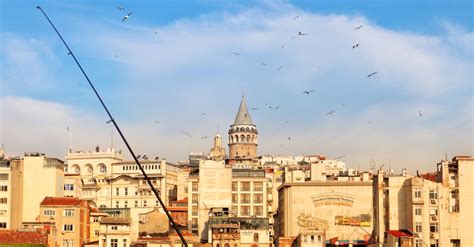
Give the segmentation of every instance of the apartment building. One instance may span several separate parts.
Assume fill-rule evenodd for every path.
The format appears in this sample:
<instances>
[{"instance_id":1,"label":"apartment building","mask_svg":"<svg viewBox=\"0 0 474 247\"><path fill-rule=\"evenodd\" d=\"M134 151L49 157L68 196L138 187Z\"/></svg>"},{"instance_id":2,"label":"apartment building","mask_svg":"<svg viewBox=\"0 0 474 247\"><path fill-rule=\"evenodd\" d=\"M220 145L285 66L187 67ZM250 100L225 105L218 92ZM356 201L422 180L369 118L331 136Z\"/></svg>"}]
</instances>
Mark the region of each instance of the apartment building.
<instances>
[{"instance_id":1,"label":"apartment building","mask_svg":"<svg viewBox=\"0 0 474 247\"><path fill-rule=\"evenodd\" d=\"M20 171L21 159L5 159L1 158L0 161L0 229L17 229L20 225L21 221L22 193L22 174Z\"/></svg>"},{"instance_id":2,"label":"apartment building","mask_svg":"<svg viewBox=\"0 0 474 247\"><path fill-rule=\"evenodd\" d=\"M80 246L89 241L90 233L90 208L87 201L81 200L77 198L63 197L45 197L40 204L40 213L38 222L48 222L53 223L52 231L56 231L51 235L55 235L55 242L64 247L71 247Z\"/></svg>"}]
</instances>

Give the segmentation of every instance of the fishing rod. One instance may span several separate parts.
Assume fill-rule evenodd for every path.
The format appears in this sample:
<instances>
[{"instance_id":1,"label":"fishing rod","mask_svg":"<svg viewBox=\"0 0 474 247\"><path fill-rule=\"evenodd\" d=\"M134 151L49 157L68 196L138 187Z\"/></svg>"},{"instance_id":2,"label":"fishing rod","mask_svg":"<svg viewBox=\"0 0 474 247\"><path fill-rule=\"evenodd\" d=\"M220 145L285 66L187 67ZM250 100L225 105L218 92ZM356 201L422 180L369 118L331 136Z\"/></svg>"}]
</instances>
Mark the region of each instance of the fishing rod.
<instances>
[{"instance_id":1,"label":"fishing rod","mask_svg":"<svg viewBox=\"0 0 474 247\"><path fill-rule=\"evenodd\" d=\"M109 118L108 123L112 122L126 146L133 158L135 162L138 166L148 184L152 190L159 202L166 214L171 224L178 234L184 246L187 247L188 245L181 232L172 218L169 212L163 202L157 191L154 187L152 183L138 159L135 155L132 149L119 127L115 120L97 91L72 51L67 44L59 32L41 7L37 5L37 7L43 14L57 34L68 51L68 55L71 55L77 65L88 82L107 114Z\"/></svg>"}]
</instances>

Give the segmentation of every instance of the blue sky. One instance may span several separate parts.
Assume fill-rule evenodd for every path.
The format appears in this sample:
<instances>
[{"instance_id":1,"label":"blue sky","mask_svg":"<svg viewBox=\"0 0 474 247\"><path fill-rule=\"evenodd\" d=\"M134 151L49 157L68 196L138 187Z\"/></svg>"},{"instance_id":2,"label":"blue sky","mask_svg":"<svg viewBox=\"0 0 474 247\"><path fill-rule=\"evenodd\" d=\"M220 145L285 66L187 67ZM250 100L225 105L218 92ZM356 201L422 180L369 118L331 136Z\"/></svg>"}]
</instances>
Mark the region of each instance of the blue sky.
<instances>
[{"instance_id":1,"label":"blue sky","mask_svg":"<svg viewBox=\"0 0 474 247\"><path fill-rule=\"evenodd\" d=\"M345 155L348 166L367 168L370 159L397 169L403 168L432 170L436 162L445 155L473 154L473 1L363 1L340 1L159 1L102 1L98 3L87 1L1 1L1 99L2 123L0 137L9 153L16 155L29 151L41 151L53 156L64 157L68 141L67 125L73 131L73 149L90 149L97 144L104 146L110 145L111 126L106 124L107 118L79 71L56 35L35 6L40 4L59 29L94 82L138 153L167 157L170 161L185 160L189 152L208 152L212 138L201 140L201 136L212 136L219 130L224 136L236 113L241 95L245 93L249 107L259 107L250 113L260 132L259 154L324 154L334 157ZM120 22L127 12L134 12L128 21ZM304 90L315 90L312 95L303 95ZM266 105L280 106L279 110L271 110ZM183 135L182 130L191 133L193 138ZM125 11L116 10L116 6L125 7ZM376 71L376 75L370 78L366 75ZM298 32L309 33L305 36L297 36ZM121 146L115 136L115 146Z\"/></svg>"}]
</instances>

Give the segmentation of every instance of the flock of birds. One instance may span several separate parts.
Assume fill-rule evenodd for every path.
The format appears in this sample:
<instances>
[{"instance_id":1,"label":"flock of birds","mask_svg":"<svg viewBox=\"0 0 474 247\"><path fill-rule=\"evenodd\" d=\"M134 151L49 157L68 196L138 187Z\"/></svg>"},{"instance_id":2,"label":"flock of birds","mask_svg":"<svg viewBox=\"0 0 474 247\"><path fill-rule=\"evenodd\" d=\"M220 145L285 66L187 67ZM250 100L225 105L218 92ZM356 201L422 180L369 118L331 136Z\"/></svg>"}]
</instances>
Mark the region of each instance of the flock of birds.
<instances>
[{"instance_id":1,"label":"flock of birds","mask_svg":"<svg viewBox=\"0 0 474 247\"><path fill-rule=\"evenodd\" d=\"M130 12L122 17L122 23L128 21L134 12ZM290 38L294 39L299 36L303 37L309 35L309 33L305 33L300 31L295 35ZM280 105L274 106L267 104L265 106L267 109L278 110L280 109ZM370 73L365 77L370 78L375 77L379 72L375 71ZM302 92L303 94L308 95L315 93L314 90L309 89ZM192 135L186 131L182 130L181 133L186 136L192 139ZM333 109L326 113L326 117L327 116L333 115L337 109ZM359 48L360 44L361 43L357 43L352 46L352 50L353 49ZM125 8L118 6L115 8L119 11L125 11ZM233 56L239 56L241 52L237 51L233 51ZM356 27L355 26L354 30L359 30L363 28L363 25L360 25ZM276 71L279 71L283 69L282 64L276 68ZM260 66L268 66L264 61L260 61ZM208 136L201 136L200 139L204 140L208 139ZM251 107L250 109L254 111L260 109L257 107ZM419 117L423 116L421 111L419 109L418 113ZM295 21L301 17L298 15L293 18ZM283 123L284 125L290 123L286 119ZM281 143L280 147L284 147L286 145ZM154 33L158 35L158 30L155 30ZM282 44L281 48L285 48L285 44ZM206 115L206 113L201 113L202 117ZM155 121L156 125L160 123L160 121ZM287 137L288 141L290 141L292 137ZM316 66L317 70L321 66ZM372 120L367 123L372 124ZM347 156L341 156L342 158ZM117 57L119 55L114 55Z\"/></svg>"}]
</instances>

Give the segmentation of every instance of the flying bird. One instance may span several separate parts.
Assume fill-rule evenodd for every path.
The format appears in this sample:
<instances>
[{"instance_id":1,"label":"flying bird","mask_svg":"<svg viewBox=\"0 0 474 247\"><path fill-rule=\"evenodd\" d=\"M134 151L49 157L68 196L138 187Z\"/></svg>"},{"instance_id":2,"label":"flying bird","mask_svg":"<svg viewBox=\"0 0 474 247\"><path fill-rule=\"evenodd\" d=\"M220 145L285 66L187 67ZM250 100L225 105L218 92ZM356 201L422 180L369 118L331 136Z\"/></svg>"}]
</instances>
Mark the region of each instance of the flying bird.
<instances>
[{"instance_id":1,"label":"flying bird","mask_svg":"<svg viewBox=\"0 0 474 247\"><path fill-rule=\"evenodd\" d=\"M361 25L357 27L355 27L355 30L358 30L362 28L364 26Z\"/></svg>"},{"instance_id":2,"label":"flying bird","mask_svg":"<svg viewBox=\"0 0 474 247\"><path fill-rule=\"evenodd\" d=\"M282 123L285 124L286 124L290 122L288 121L287 120Z\"/></svg>"},{"instance_id":3,"label":"flying bird","mask_svg":"<svg viewBox=\"0 0 474 247\"><path fill-rule=\"evenodd\" d=\"M288 137L288 140L291 140L291 137Z\"/></svg>"},{"instance_id":4,"label":"flying bird","mask_svg":"<svg viewBox=\"0 0 474 247\"><path fill-rule=\"evenodd\" d=\"M374 72L370 74L366 77L369 78L375 75L376 74L378 73L376 72Z\"/></svg>"},{"instance_id":5,"label":"flying bird","mask_svg":"<svg viewBox=\"0 0 474 247\"><path fill-rule=\"evenodd\" d=\"M262 61L260 61L260 64L264 66L266 66L266 64Z\"/></svg>"},{"instance_id":6,"label":"flying bird","mask_svg":"<svg viewBox=\"0 0 474 247\"><path fill-rule=\"evenodd\" d=\"M251 110L258 110L258 107L252 107Z\"/></svg>"},{"instance_id":7,"label":"flying bird","mask_svg":"<svg viewBox=\"0 0 474 247\"><path fill-rule=\"evenodd\" d=\"M353 45L352 49L357 48L359 47L359 43L358 43L354 45Z\"/></svg>"},{"instance_id":8,"label":"flying bird","mask_svg":"<svg viewBox=\"0 0 474 247\"><path fill-rule=\"evenodd\" d=\"M115 8L120 11L126 10L125 9L125 8L118 6Z\"/></svg>"},{"instance_id":9,"label":"flying bird","mask_svg":"<svg viewBox=\"0 0 474 247\"><path fill-rule=\"evenodd\" d=\"M308 35L308 33L306 33L298 32L298 35L303 36Z\"/></svg>"},{"instance_id":10,"label":"flying bird","mask_svg":"<svg viewBox=\"0 0 474 247\"><path fill-rule=\"evenodd\" d=\"M284 67L282 66L281 66L277 68L277 71L279 71Z\"/></svg>"},{"instance_id":11,"label":"flying bird","mask_svg":"<svg viewBox=\"0 0 474 247\"><path fill-rule=\"evenodd\" d=\"M272 106L267 104L265 105L270 109L272 109Z\"/></svg>"},{"instance_id":12,"label":"flying bird","mask_svg":"<svg viewBox=\"0 0 474 247\"><path fill-rule=\"evenodd\" d=\"M277 110L281 107L278 106L274 108L276 109L274 110Z\"/></svg>"},{"instance_id":13,"label":"flying bird","mask_svg":"<svg viewBox=\"0 0 474 247\"><path fill-rule=\"evenodd\" d=\"M207 139L208 137L209 136L205 136L201 137L201 140Z\"/></svg>"},{"instance_id":14,"label":"flying bird","mask_svg":"<svg viewBox=\"0 0 474 247\"><path fill-rule=\"evenodd\" d=\"M239 55L239 53L237 52L233 52L234 55Z\"/></svg>"},{"instance_id":15,"label":"flying bird","mask_svg":"<svg viewBox=\"0 0 474 247\"><path fill-rule=\"evenodd\" d=\"M141 155L137 155L136 158L139 159L141 158Z\"/></svg>"},{"instance_id":16,"label":"flying bird","mask_svg":"<svg viewBox=\"0 0 474 247\"><path fill-rule=\"evenodd\" d=\"M154 33L157 34L158 34L158 30L155 30Z\"/></svg>"},{"instance_id":17,"label":"flying bird","mask_svg":"<svg viewBox=\"0 0 474 247\"><path fill-rule=\"evenodd\" d=\"M68 125L66 130L69 131L70 129L70 127Z\"/></svg>"},{"instance_id":18,"label":"flying bird","mask_svg":"<svg viewBox=\"0 0 474 247\"><path fill-rule=\"evenodd\" d=\"M422 113L419 109L418 114L419 112L419 117L422 117Z\"/></svg>"},{"instance_id":19,"label":"flying bird","mask_svg":"<svg viewBox=\"0 0 474 247\"><path fill-rule=\"evenodd\" d=\"M310 91L305 91L302 93L309 95L309 94L315 92L312 90L308 90Z\"/></svg>"},{"instance_id":20,"label":"flying bird","mask_svg":"<svg viewBox=\"0 0 474 247\"><path fill-rule=\"evenodd\" d=\"M133 12L130 12L130 13L123 17L122 22L123 22L129 19Z\"/></svg>"},{"instance_id":21,"label":"flying bird","mask_svg":"<svg viewBox=\"0 0 474 247\"><path fill-rule=\"evenodd\" d=\"M203 116L205 116L207 114L204 112L200 114Z\"/></svg>"},{"instance_id":22,"label":"flying bird","mask_svg":"<svg viewBox=\"0 0 474 247\"><path fill-rule=\"evenodd\" d=\"M326 115L332 115L334 112L334 110L329 111L331 112L326 113Z\"/></svg>"},{"instance_id":23,"label":"flying bird","mask_svg":"<svg viewBox=\"0 0 474 247\"><path fill-rule=\"evenodd\" d=\"M299 17L299 16L298 14L295 18L294 16L294 20L298 19Z\"/></svg>"},{"instance_id":24,"label":"flying bird","mask_svg":"<svg viewBox=\"0 0 474 247\"><path fill-rule=\"evenodd\" d=\"M157 122L157 124L161 122L159 121L155 121L156 124Z\"/></svg>"},{"instance_id":25,"label":"flying bird","mask_svg":"<svg viewBox=\"0 0 474 247\"><path fill-rule=\"evenodd\" d=\"M191 134L188 133L184 131L181 131L182 133L191 138L192 138Z\"/></svg>"}]
</instances>

